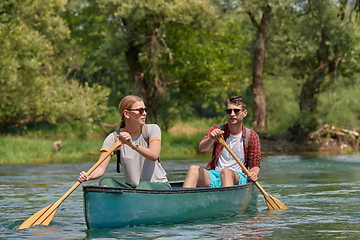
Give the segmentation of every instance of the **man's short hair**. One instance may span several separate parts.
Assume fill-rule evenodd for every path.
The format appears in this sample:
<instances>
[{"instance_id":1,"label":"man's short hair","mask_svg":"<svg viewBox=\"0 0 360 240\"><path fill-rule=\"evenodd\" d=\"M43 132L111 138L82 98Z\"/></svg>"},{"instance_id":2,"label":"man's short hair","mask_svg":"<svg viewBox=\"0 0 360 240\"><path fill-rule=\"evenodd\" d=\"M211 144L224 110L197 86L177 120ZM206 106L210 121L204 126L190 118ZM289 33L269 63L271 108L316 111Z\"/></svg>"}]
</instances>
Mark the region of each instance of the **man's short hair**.
<instances>
[{"instance_id":1,"label":"man's short hair","mask_svg":"<svg viewBox=\"0 0 360 240\"><path fill-rule=\"evenodd\" d=\"M240 106L244 109L246 109L247 105L246 101L240 96L233 96L227 99L226 100L226 107L229 104L233 104L239 106Z\"/></svg>"}]
</instances>

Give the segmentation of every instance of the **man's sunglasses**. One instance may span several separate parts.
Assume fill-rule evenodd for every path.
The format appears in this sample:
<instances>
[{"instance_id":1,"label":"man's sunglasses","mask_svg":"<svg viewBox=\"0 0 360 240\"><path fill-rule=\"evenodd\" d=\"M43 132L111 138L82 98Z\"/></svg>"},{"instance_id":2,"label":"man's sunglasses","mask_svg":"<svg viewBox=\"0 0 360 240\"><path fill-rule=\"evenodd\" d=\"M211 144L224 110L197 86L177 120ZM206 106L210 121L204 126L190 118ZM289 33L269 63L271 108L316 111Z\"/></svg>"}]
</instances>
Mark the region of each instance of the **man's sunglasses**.
<instances>
[{"instance_id":1,"label":"man's sunglasses","mask_svg":"<svg viewBox=\"0 0 360 240\"><path fill-rule=\"evenodd\" d=\"M224 111L228 114L231 114L232 112L233 110L235 114L239 114L238 113L243 111L245 109L227 109Z\"/></svg>"},{"instance_id":2,"label":"man's sunglasses","mask_svg":"<svg viewBox=\"0 0 360 240\"><path fill-rule=\"evenodd\" d=\"M140 114L142 115L145 111L147 114L148 110L147 108L139 108L137 109L128 109L128 111L138 111L139 113Z\"/></svg>"}]
</instances>

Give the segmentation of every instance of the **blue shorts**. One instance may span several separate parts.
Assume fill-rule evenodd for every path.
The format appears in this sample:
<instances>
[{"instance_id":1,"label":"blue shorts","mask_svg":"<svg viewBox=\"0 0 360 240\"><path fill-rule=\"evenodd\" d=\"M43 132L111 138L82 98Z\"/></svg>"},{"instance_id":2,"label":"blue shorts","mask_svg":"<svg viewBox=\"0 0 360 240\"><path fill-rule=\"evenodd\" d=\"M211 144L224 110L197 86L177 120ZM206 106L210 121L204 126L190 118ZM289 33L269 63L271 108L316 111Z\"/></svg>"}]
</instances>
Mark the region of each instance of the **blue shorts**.
<instances>
[{"instance_id":1,"label":"blue shorts","mask_svg":"<svg viewBox=\"0 0 360 240\"><path fill-rule=\"evenodd\" d=\"M222 185L221 179L220 176L220 171L214 170L207 170L208 173L210 178L210 183L209 187L212 188L217 187L221 187ZM245 177L245 174L241 172L238 172L236 171L239 177L239 182L236 184L239 185L248 183L248 179L249 178Z\"/></svg>"}]
</instances>

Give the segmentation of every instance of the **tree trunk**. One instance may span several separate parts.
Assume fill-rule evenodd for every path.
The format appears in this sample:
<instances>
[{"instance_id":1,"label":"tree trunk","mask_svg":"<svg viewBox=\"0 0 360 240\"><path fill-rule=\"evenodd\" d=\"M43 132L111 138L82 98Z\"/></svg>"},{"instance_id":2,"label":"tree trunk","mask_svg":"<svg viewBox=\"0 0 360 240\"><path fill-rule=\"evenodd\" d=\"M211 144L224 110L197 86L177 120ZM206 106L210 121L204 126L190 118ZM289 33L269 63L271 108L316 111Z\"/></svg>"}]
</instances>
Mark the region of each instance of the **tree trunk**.
<instances>
[{"instance_id":1,"label":"tree trunk","mask_svg":"<svg viewBox=\"0 0 360 240\"><path fill-rule=\"evenodd\" d=\"M253 98L253 118L251 128L256 131L264 131L266 128L267 113L265 89L263 83L263 78L265 55L265 47L267 34L270 22L271 14L271 6L267 5L263 7L263 13L262 18L260 24L256 22L254 15L250 11L248 13L254 25L257 29L257 33L256 44L254 51L253 66L253 82L251 86L251 90Z\"/></svg>"},{"instance_id":2,"label":"tree trunk","mask_svg":"<svg viewBox=\"0 0 360 240\"><path fill-rule=\"evenodd\" d=\"M154 72L153 69L156 69L156 65L154 66L150 64L152 60L150 55L149 58L149 64L148 69L144 72L144 68L141 64L139 58L139 54L142 53L143 46L139 45L136 45L133 41L129 41L127 50L125 53L127 61L129 68L129 74L131 79L133 83L133 94L141 97L149 108L149 117L153 118L157 116L158 103L157 96L160 87L156 84L156 79L151 72ZM160 82L159 79L157 82Z\"/></svg>"},{"instance_id":3,"label":"tree trunk","mask_svg":"<svg viewBox=\"0 0 360 240\"><path fill-rule=\"evenodd\" d=\"M294 127L293 132L297 133L297 135L306 135L311 132L316 130L317 126L317 119L314 114L318 101L317 93L319 92L319 88L321 84L324 80L323 74L318 74L314 73L313 75L309 76L302 88L299 100L300 116L298 122Z\"/></svg>"},{"instance_id":4,"label":"tree trunk","mask_svg":"<svg viewBox=\"0 0 360 240\"><path fill-rule=\"evenodd\" d=\"M298 135L306 135L316 130L318 123L318 118L316 115L316 111L318 100L318 95L320 91L321 86L324 82L327 75L335 74L337 69L341 63L341 59L333 59L332 56L333 54L329 48L327 41L330 41L328 35L329 30L324 27L321 31L321 39L317 53L317 63L318 65L313 72L308 78L302 88L299 101L300 115L298 120L296 124L289 129L293 132Z\"/></svg>"},{"instance_id":5,"label":"tree trunk","mask_svg":"<svg viewBox=\"0 0 360 240\"><path fill-rule=\"evenodd\" d=\"M132 42L130 42L129 41L128 48L125 53L129 69L129 74L131 79L133 83L134 89L133 94L143 98L146 102L146 95L144 92L144 83L143 85L144 79L144 73L138 57L140 52L140 46L136 45Z\"/></svg>"}]
</instances>

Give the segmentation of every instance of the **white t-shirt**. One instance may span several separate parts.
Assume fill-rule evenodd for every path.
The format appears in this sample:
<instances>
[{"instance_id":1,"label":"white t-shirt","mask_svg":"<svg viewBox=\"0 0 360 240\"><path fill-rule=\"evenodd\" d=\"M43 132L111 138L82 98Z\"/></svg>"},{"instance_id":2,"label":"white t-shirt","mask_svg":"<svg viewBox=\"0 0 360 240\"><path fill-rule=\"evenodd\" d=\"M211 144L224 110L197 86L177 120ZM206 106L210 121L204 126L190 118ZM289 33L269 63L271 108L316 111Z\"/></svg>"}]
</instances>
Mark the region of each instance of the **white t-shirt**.
<instances>
[{"instance_id":1,"label":"white t-shirt","mask_svg":"<svg viewBox=\"0 0 360 240\"><path fill-rule=\"evenodd\" d=\"M234 171L242 172L242 168L240 166L227 150L228 149L224 148L221 153L216 167L215 170L220 171L225 168L228 168ZM239 159L242 163L245 163L244 154L244 148L242 136L242 131L240 134L234 135L230 134L230 135L226 140L226 142L229 147Z\"/></svg>"},{"instance_id":2,"label":"white t-shirt","mask_svg":"<svg viewBox=\"0 0 360 240\"><path fill-rule=\"evenodd\" d=\"M141 155L130 147L125 144L117 148L120 149L120 162L123 171L126 184L136 187L141 181L160 182L168 182L165 171L158 160L153 161L146 159ZM159 126L155 124L147 124L149 138L149 142L156 140L161 140L161 131ZM100 151L108 151L115 144L116 138L116 134L113 132L107 136ZM140 132L135 135L132 135L132 140L137 144L141 146L148 147L148 144Z\"/></svg>"}]
</instances>

